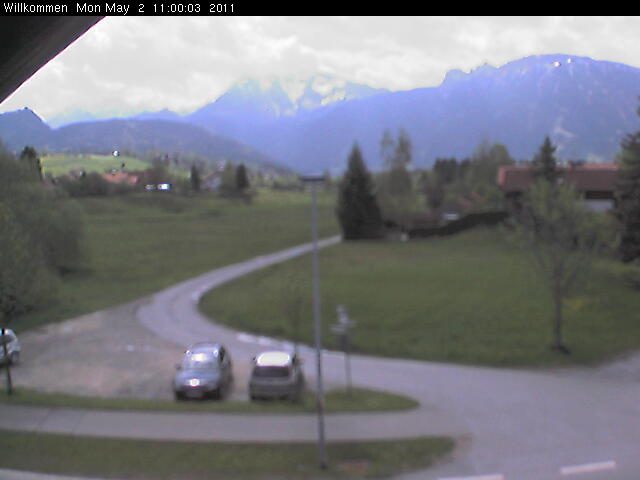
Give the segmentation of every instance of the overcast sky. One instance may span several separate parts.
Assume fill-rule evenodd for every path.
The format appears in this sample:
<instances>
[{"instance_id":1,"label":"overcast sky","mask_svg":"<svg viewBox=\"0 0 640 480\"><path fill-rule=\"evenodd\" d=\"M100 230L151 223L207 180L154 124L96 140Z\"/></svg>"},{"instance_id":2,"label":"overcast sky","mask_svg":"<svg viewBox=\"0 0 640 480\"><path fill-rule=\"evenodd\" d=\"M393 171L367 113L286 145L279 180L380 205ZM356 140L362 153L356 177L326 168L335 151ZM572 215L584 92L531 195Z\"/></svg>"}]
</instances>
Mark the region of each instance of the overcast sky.
<instances>
[{"instance_id":1,"label":"overcast sky","mask_svg":"<svg viewBox=\"0 0 640 480\"><path fill-rule=\"evenodd\" d=\"M456 68L467 71L486 63L496 66L530 55L560 53L618 62L640 68L640 17L251 17L107 17L45 66L0 105L0 113L28 106L45 119L73 109L118 114L166 108L185 114L214 100L233 84L244 79L271 76L307 76L316 73L326 73L371 86L399 90L439 85L448 70Z\"/></svg>"}]
</instances>

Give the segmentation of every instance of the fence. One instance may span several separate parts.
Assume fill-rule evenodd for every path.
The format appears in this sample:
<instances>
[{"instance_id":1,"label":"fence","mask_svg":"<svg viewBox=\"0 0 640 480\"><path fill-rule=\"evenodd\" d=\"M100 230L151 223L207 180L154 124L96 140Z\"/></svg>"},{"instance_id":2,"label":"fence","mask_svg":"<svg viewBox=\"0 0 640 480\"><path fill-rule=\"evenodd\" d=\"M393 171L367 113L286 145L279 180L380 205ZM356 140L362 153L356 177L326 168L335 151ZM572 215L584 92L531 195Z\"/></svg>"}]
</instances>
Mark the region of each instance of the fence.
<instances>
[{"instance_id":1,"label":"fence","mask_svg":"<svg viewBox=\"0 0 640 480\"><path fill-rule=\"evenodd\" d=\"M411 228L408 232L409 238L423 238L433 236L444 236L451 235L479 226L494 226L504 221L508 216L508 212L504 211L493 211L489 212L470 213L456 220L452 221L440 226Z\"/></svg>"}]
</instances>

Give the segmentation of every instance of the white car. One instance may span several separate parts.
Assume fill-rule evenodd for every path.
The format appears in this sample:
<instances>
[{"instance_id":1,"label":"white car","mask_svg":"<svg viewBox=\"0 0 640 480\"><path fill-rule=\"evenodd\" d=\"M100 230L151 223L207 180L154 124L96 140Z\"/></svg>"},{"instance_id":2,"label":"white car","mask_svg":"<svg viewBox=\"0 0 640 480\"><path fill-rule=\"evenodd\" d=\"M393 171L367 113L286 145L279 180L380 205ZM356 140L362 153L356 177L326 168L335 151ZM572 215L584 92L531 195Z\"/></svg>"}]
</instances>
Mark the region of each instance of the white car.
<instances>
[{"instance_id":1,"label":"white car","mask_svg":"<svg viewBox=\"0 0 640 480\"><path fill-rule=\"evenodd\" d=\"M5 329L5 333L4 336L0 336L0 363L4 363L6 361L5 356L5 351L3 343L6 342L7 351L9 363L13 365L17 364L19 360L21 348L19 341L15 333L10 329Z\"/></svg>"},{"instance_id":2,"label":"white car","mask_svg":"<svg viewBox=\"0 0 640 480\"><path fill-rule=\"evenodd\" d=\"M249 395L251 400L271 398L287 398L294 401L300 401L304 388L305 382L300 359L295 354L279 351L263 352L263 353L253 358L253 366L249 384Z\"/></svg>"}]
</instances>

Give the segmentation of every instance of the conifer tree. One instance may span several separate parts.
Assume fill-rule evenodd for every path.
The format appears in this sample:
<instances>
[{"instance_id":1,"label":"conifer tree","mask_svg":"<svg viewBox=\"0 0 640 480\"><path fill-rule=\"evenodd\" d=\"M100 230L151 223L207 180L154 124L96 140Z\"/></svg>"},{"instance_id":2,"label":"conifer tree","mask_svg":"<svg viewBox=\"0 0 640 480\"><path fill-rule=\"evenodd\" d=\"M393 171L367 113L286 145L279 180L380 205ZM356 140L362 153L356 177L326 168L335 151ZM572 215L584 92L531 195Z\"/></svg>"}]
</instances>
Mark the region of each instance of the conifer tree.
<instances>
[{"instance_id":1,"label":"conifer tree","mask_svg":"<svg viewBox=\"0 0 640 480\"><path fill-rule=\"evenodd\" d=\"M640 131L628 135L621 141L621 149L616 159L619 167L617 183L615 189L616 206L614 210L614 214L620 222L621 230L619 249L620 256L624 262L629 262L640 257ZM640 115L640 108L637 109L638 115Z\"/></svg>"},{"instance_id":2,"label":"conifer tree","mask_svg":"<svg viewBox=\"0 0 640 480\"><path fill-rule=\"evenodd\" d=\"M235 180L236 178L236 188L238 192L243 192L249 188L249 182L247 174L246 168L244 164L240 164L236 169Z\"/></svg>"},{"instance_id":3,"label":"conifer tree","mask_svg":"<svg viewBox=\"0 0 640 480\"><path fill-rule=\"evenodd\" d=\"M554 155L557 147L552 144L548 136L545 139L533 161L535 176L544 178L546 180L551 183L556 183L558 176L557 165L557 161Z\"/></svg>"},{"instance_id":4,"label":"conifer tree","mask_svg":"<svg viewBox=\"0 0 640 480\"><path fill-rule=\"evenodd\" d=\"M199 170L195 164L194 163L191 167L190 179L191 183L192 190L195 192L199 192L201 189L201 179L200 175Z\"/></svg>"},{"instance_id":5,"label":"conifer tree","mask_svg":"<svg viewBox=\"0 0 640 480\"><path fill-rule=\"evenodd\" d=\"M367 169L358 146L354 144L348 159L348 167L339 187L338 205L336 211L343 234L344 239L349 240L357 239L378 238L382 236L383 230L382 218L379 206L373 191L373 184L371 176Z\"/></svg>"}]
</instances>

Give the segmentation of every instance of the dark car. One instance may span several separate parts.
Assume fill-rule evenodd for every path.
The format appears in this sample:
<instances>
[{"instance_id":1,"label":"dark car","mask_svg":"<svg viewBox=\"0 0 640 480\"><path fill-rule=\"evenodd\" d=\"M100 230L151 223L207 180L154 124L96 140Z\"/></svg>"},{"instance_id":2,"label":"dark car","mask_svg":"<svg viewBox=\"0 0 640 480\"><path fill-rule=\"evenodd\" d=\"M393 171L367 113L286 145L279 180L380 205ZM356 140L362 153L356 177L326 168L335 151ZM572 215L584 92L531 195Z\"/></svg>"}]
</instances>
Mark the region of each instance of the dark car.
<instances>
[{"instance_id":1,"label":"dark car","mask_svg":"<svg viewBox=\"0 0 640 480\"><path fill-rule=\"evenodd\" d=\"M253 359L253 367L249 384L249 394L251 400L273 398L285 398L296 401L301 399L304 387L304 377L301 362L295 354L281 351L263 352Z\"/></svg>"},{"instance_id":2,"label":"dark car","mask_svg":"<svg viewBox=\"0 0 640 480\"><path fill-rule=\"evenodd\" d=\"M216 343L198 343L193 345L185 352L181 362L177 367L177 372L174 379L173 388L176 399L195 398L213 398L220 399L230 388L233 379L231 358L224 346Z\"/></svg>"}]
</instances>

